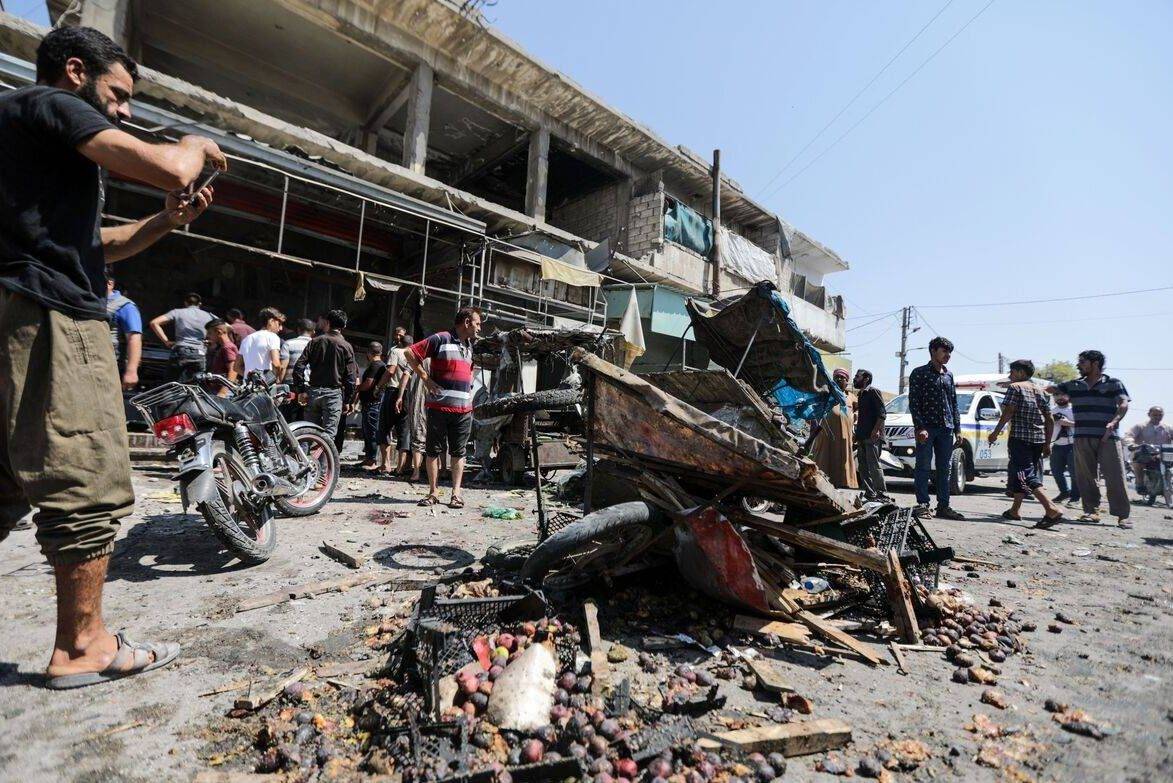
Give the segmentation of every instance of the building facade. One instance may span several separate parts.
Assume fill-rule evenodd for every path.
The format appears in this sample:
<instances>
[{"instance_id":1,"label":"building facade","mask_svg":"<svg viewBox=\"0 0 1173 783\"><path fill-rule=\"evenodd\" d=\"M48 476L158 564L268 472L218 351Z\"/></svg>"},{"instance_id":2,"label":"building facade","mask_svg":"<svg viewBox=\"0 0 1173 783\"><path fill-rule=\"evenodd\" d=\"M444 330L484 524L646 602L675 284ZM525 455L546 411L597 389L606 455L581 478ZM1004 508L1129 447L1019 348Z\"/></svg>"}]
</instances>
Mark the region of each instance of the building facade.
<instances>
[{"instance_id":1,"label":"building facade","mask_svg":"<svg viewBox=\"0 0 1173 783\"><path fill-rule=\"evenodd\" d=\"M618 318L634 284L655 340L691 350L679 317L684 296L734 295L767 278L787 296L797 321L820 349L844 349L844 303L824 288L824 276L848 269L839 256L756 203L729 176L720 176L720 219L712 220L713 168L705 158L668 142L537 60L486 24L472 4L443 0L189 0L179 3L144 0L48 0L50 19L99 28L118 41L143 65L132 130L146 137L173 138L187 131L210 134L232 155L230 173L217 181L217 204L191 231L178 232L142 257L119 264L119 277L147 313L169 309L187 289L201 292L210 309L274 304L293 317L343 305L351 314L355 342L382 338L395 323L426 332L446 325L456 304L478 303L501 328L522 324L598 325ZM30 62L43 30L11 16L0 15L0 70L9 86L31 79ZM159 197L133 182L110 182L106 219L131 220L156 209Z\"/></svg>"}]
</instances>

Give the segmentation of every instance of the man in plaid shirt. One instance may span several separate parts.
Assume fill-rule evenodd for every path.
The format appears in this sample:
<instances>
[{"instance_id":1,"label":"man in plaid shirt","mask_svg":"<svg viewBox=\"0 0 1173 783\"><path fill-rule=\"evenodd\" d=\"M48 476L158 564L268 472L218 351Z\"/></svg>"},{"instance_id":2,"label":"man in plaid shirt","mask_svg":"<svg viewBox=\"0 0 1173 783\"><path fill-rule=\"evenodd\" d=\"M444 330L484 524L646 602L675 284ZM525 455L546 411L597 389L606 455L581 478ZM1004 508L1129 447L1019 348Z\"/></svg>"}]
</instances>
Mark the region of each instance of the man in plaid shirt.
<instances>
[{"instance_id":1,"label":"man in plaid shirt","mask_svg":"<svg viewBox=\"0 0 1173 783\"><path fill-rule=\"evenodd\" d=\"M1045 517L1035 525L1040 528L1050 528L1063 518L1062 513L1042 490L1042 458L1050 454L1054 424L1047 395L1035 384L1031 382L1035 368L1031 360L1021 359L1010 363L1010 383L1003 401L1001 418L987 439L992 446L1005 425L1010 422L1010 436L1008 442L1009 463L1007 492L1013 499L1012 506L1001 515L1006 519L1019 520L1021 506L1027 492L1031 493L1045 509Z\"/></svg>"}]
</instances>

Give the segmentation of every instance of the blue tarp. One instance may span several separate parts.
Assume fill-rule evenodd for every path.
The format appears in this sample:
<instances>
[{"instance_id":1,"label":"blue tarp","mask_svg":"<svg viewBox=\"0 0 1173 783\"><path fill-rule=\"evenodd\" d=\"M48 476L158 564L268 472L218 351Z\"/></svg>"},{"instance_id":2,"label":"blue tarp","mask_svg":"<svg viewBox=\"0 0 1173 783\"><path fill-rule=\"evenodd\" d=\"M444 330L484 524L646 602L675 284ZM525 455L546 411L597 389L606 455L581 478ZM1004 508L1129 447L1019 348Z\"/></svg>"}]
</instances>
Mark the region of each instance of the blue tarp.
<instances>
[{"instance_id":1,"label":"blue tarp","mask_svg":"<svg viewBox=\"0 0 1173 783\"><path fill-rule=\"evenodd\" d=\"M783 377L774 388L772 392L786 416L791 419L797 418L810 421L821 420L837 405L847 406L847 398L827 371L818 350L803 336L803 350L815 367L819 380L828 388L830 392L807 392L794 388ZM771 302L781 313L792 333L798 333L801 337L801 330L791 316L788 304L777 291L771 291L770 296Z\"/></svg>"},{"instance_id":2,"label":"blue tarp","mask_svg":"<svg viewBox=\"0 0 1173 783\"><path fill-rule=\"evenodd\" d=\"M713 246L713 226L711 221L685 205L670 199L668 209L664 216L664 231L665 239L678 243L706 257L710 256Z\"/></svg>"}]
</instances>

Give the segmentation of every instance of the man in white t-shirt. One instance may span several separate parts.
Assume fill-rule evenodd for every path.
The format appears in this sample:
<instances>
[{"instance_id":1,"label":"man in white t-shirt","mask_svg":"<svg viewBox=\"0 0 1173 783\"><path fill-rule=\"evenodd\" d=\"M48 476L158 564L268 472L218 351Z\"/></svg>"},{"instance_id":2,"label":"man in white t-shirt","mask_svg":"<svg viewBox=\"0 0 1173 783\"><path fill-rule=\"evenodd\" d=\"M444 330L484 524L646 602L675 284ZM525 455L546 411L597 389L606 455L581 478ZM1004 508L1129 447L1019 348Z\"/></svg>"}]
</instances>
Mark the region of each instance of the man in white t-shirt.
<instances>
[{"instance_id":1,"label":"man in white t-shirt","mask_svg":"<svg viewBox=\"0 0 1173 783\"><path fill-rule=\"evenodd\" d=\"M259 319L262 324L261 328L245 337L241 342L238 361L238 371L242 368L245 374L254 371L260 371L271 380L276 378L275 374L281 363L280 356L281 341L278 334L286 320L285 315L273 307L266 307L259 312Z\"/></svg>"}]
</instances>

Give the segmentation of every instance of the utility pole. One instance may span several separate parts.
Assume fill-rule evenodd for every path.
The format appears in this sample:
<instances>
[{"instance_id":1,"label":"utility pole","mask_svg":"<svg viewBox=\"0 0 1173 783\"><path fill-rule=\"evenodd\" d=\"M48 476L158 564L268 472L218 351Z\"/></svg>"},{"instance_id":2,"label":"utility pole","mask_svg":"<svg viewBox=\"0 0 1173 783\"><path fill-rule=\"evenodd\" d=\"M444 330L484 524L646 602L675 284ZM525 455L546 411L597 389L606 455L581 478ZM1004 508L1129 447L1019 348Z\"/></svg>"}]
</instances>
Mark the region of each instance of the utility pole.
<instances>
[{"instance_id":1,"label":"utility pole","mask_svg":"<svg viewBox=\"0 0 1173 783\"><path fill-rule=\"evenodd\" d=\"M895 355L900 359L899 374L899 394L905 393L906 389L907 346L907 340L909 331L911 316L911 307L905 306L902 311L901 338L901 344L900 351Z\"/></svg>"},{"instance_id":2,"label":"utility pole","mask_svg":"<svg viewBox=\"0 0 1173 783\"><path fill-rule=\"evenodd\" d=\"M713 232L712 284L711 289L713 298L720 298L720 251L718 247L721 210L720 195L721 191L720 172L720 150L716 148L713 152L713 159L711 171L712 177L712 203L711 207Z\"/></svg>"},{"instance_id":3,"label":"utility pole","mask_svg":"<svg viewBox=\"0 0 1173 783\"><path fill-rule=\"evenodd\" d=\"M999 351L997 358L998 366L998 371L1000 375L1005 372L1004 362L1006 357Z\"/></svg>"}]
</instances>

